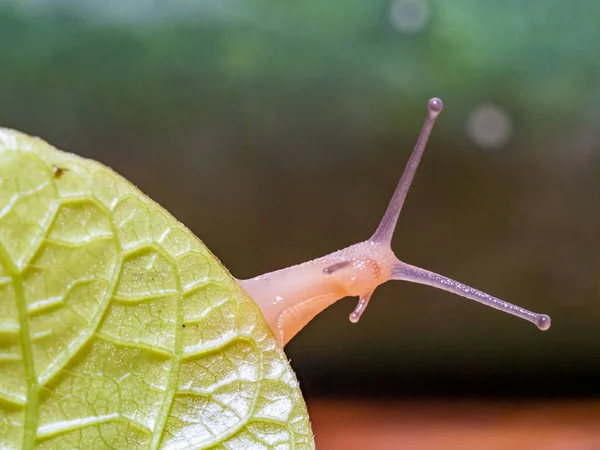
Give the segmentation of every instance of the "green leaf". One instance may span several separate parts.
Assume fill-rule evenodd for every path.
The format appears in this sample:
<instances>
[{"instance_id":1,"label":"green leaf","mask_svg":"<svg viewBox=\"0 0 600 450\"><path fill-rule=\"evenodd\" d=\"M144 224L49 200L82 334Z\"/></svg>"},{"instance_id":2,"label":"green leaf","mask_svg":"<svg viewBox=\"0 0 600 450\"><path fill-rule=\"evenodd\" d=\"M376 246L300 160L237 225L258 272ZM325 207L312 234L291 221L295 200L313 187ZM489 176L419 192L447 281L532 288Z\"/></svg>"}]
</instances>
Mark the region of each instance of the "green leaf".
<instances>
[{"instance_id":1,"label":"green leaf","mask_svg":"<svg viewBox=\"0 0 600 450\"><path fill-rule=\"evenodd\" d=\"M127 181L103 165L55 149L41 140L0 128L0 375L0 444L1 448L85 449L110 448L229 449L310 449L315 447L306 408L294 374L256 305L197 237Z\"/></svg>"}]
</instances>

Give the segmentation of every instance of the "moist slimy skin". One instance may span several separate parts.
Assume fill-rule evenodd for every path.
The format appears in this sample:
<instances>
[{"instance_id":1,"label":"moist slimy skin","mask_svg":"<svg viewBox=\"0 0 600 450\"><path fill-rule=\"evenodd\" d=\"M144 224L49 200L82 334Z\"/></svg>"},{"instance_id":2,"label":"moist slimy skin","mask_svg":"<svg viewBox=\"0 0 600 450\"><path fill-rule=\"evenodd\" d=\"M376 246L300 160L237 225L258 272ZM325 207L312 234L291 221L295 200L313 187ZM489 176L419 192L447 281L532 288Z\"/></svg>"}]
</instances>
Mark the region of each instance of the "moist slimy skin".
<instances>
[{"instance_id":1,"label":"moist slimy skin","mask_svg":"<svg viewBox=\"0 0 600 450\"><path fill-rule=\"evenodd\" d=\"M428 102L428 113L416 144L386 211L374 234L367 240L314 260L238 282L258 305L282 346L288 342L320 312L340 299L349 296L358 297L358 303L348 319L355 324L364 312L376 287L390 280L403 280L432 286L467 298L524 319L534 324L541 330L547 330L551 323L550 316L535 313L497 298L436 273L407 264L396 257L391 248L392 237L403 205L437 117L444 107L441 99L433 98Z\"/></svg>"}]
</instances>

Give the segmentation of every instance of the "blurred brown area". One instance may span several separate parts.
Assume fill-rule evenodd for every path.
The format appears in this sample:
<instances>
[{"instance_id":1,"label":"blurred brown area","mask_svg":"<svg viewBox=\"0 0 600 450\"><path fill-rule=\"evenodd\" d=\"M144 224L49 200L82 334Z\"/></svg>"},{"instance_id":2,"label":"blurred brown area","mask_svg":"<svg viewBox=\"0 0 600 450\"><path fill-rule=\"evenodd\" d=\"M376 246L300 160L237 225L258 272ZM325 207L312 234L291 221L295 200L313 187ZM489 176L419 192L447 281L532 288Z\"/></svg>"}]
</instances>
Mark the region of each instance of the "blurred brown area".
<instances>
[{"instance_id":1,"label":"blurred brown area","mask_svg":"<svg viewBox=\"0 0 600 450\"><path fill-rule=\"evenodd\" d=\"M311 401L308 405L318 450L549 450L600 450L600 402L576 402L520 403L468 401L445 403L402 402L396 403L356 401Z\"/></svg>"}]
</instances>

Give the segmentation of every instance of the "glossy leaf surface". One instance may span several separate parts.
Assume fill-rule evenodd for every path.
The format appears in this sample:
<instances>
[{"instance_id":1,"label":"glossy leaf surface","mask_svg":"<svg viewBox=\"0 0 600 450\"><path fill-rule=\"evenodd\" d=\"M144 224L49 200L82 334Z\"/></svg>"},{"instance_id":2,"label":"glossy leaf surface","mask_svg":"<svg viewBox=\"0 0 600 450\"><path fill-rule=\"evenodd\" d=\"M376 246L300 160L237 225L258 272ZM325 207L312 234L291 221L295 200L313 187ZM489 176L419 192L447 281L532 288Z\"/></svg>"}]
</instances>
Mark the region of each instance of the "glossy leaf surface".
<instances>
[{"instance_id":1,"label":"glossy leaf surface","mask_svg":"<svg viewBox=\"0 0 600 450\"><path fill-rule=\"evenodd\" d=\"M173 217L121 177L101 164L56 150L42 141L11 130L0 129L0 375L0 447L5 448L119 448L310 449L314 446L306 409L294 373L255 304L243 291L205 245Z\"/></svg>"}]
</instances>

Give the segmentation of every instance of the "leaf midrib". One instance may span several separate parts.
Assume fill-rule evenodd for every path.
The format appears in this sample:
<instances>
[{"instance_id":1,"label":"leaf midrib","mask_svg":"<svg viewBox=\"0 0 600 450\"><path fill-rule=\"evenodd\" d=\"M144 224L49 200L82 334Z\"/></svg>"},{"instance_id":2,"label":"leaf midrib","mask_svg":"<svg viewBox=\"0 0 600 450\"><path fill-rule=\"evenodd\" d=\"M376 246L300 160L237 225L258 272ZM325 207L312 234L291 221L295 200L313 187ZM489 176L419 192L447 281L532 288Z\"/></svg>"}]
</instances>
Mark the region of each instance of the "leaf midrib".
<instances>
[{"instance_id":1,"label":"leaf midrib","mask_svg":"<svg viewBox=\"0 0 600 450\"><path fill-rule=\"evenodd\" d=\"M22 447L25 450L33 449L35 445L37 426L39 414L39 396L40 386L37 377L34 364L33 353L28 317L27 306L24 293L22 277L19 270L7 253L3 245L0 244L0 261L4 266L11 278L16 300L20 325L20 341L23 358L27 392L26 396L27 400L25 411L24 431Z\"/></svg>"}]
</instances>

